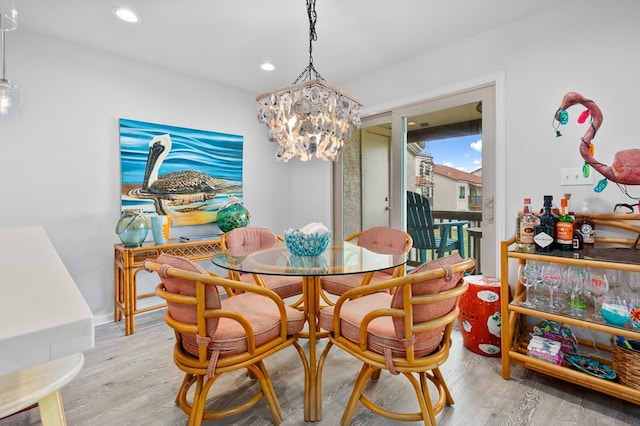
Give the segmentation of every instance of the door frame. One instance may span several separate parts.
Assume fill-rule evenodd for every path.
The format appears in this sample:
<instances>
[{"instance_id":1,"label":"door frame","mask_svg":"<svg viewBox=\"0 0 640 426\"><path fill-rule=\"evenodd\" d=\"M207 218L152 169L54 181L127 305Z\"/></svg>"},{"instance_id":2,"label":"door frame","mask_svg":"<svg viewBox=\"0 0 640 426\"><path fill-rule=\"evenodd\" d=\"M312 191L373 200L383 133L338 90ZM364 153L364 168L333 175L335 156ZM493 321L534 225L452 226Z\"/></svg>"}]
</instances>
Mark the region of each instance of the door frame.
<instances>
[{"instance_id":1,"label":"door frame","mask_svg":"<svg viewBox=\"0 0 640 426\"><path fill-rule=\"evenodd\" d=\"M405 171L406 136L401 118L416 114L407 114L417 105L422 105L487 87L493 87L494 107L494 122L483 122L483 130L493 131L495 143L489 158L485 158L485 147L483 147L483 168L493 160L494 174L492 188L487 188L483 185L483 218L487 217L487 226L483 233L482 245L483 255L483 271L486 275L495 276L499 273L499 242L505 239L507 234L505 213L506 205L505 106L505 72L501 71L464 82L382 104L362 108L363 128L387 122L392 122L392 142L390 160L391 192L390 196L391 218L391 226L401 229L406 229L406 212L403 207L406 203L405 185L404 181ZM343 211L343 161L336 161L333 170L333 227L335 238L343 238Z\"/></svg>"}]
</instances>

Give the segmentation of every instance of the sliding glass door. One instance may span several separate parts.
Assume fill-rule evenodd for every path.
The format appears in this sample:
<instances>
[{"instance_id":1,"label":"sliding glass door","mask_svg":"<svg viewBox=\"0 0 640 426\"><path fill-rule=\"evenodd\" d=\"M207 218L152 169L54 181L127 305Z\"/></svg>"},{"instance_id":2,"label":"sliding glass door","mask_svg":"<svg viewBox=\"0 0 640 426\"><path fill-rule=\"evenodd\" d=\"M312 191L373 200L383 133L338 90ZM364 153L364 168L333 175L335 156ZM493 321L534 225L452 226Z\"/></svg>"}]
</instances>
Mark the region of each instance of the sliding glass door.
<instances>
[{"instance_id":1,"label":"sliding glass door","mask_svg":"<svg viewBox=\"0 0 640 426\"><path fill-rule=\"evenodd\" d=\"M428 167L422 159L416 160L416 156L424 155L428 157L430 140L446 139L446 135L464 136L479 132L480 137L473 142L479 158L481 171L473 170L467 164L465 172L480 174L480 179L472 179L465 175L460 179L455 179L456 189L445 197L456 198L456 204L440 203L444 210L476 210L482 212L481 233L483 273L495 276L497 249L496 224L494 219L496 190L496 128L495 85L486 85L395 109L386 113L363 118L363 127L348 145L341 159L334 169L334 229L338 235L346 236L365 228L377 225L406 229L406 190L429 191L431 196L436 195L425 176ZM465 154L452 152L454 159L462 160ZM379 180L381 174L388 177L388 185ZM386 165L380 163L385 156L389 159ZM383 147L386 143L388 148L385 154ZM370 144L373 135L375 142ZM439 160L434 158L436 166Z\"/></svg>"}]
</instances>

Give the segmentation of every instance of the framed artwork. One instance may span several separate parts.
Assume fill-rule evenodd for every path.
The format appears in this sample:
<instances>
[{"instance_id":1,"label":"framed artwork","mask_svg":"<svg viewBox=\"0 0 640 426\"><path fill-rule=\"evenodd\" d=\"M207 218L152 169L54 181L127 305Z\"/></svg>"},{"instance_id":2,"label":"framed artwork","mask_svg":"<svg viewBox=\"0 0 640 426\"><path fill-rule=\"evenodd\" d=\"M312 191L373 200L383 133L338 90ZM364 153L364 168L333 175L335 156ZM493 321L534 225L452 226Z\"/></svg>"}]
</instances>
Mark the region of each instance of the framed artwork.
<instances>
[{"instance_id":1,"label":"framed artwork","mask_svg":"<svg viewBox=\"0 0 640 426\"><path fill-rule=\"evenodd\" d=\"M215 222L218 211L234 196L242 201L243 195L243 140L242 136L156 124L120 118L121 198L121 209L141 209L147 215L170 215L172 226L200 225Z\"/></svg>"}]
</instances>

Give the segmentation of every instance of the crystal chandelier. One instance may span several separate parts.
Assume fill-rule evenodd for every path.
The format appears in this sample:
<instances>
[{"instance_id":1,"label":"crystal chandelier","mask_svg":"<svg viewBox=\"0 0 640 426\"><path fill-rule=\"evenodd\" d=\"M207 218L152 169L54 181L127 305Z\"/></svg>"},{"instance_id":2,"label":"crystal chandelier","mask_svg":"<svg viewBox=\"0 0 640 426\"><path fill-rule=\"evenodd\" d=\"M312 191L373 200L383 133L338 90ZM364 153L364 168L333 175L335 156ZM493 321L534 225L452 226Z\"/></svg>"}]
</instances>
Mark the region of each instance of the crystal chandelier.
<instances>
[{"instance_id":1,"label":"crystal chandelier","mask_svg":"<svg viewBox=\"0 0 640 426\"><path fill-rule=\"evenodd\" d=\"M259 95L256 99L259 123L267 125L268 131L269 142L278 142L275 158L286 163L291 157L306 161L314 157L324 160L335 161L350 137L353 130L360 127L360 103L347 95L329 85L313 66L312 42L317 39L315 28L317 17L315 9L316 0L307 0L307 11L309 19L309 64L291 85L278 91Z\"/></svg>"},{"instance_id":2,"label":"crystal chandelier","mask_svg":"<svg viewBox=\"0 0 640 426\"><path fill-rule=\"evenodd\" d=\"M11 31L17 29L17 12L15 8L13 0L0 0L0 54L2 62L1 64L0 85L0 116L5 116L17 114L20 110L20 88L6 79L5 35L6 31Z\"/></svg>"}]
</instances>

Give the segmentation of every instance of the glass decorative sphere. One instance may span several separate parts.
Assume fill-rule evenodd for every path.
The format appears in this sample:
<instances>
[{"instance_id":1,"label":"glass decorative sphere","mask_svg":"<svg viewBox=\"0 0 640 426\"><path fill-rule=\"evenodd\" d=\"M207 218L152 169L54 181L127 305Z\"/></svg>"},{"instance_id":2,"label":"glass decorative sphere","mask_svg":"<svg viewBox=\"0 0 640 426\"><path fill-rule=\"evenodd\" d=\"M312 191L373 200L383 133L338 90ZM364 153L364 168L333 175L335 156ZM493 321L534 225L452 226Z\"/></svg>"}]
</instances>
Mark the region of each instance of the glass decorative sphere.
<instances>
[{"instance_id":1,"label":"glass decorative sphere","mask_svg":"<svg viewBox=\"0 0 640 426\"><path fill-rule=\"evenodd\" d=\"M124 211L116 226L116 231L124 247L140 247L147 237L149 226L146 217L142 214L142 210L124 210Z\"/></svg>"},{"instance_id":2,"label":"glass decorative sphere","mask_svg":"<svg viewBox=\"0 0 640 426\"><path fill-rule=\"evenodd\" d=\"M248 225L250 216L248 210L243 205L238 202L226 206L217 212L217 224L221 231L225 233L233 229L240 227L244 227Z\"/></svg>"}]
</instances>

